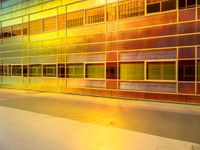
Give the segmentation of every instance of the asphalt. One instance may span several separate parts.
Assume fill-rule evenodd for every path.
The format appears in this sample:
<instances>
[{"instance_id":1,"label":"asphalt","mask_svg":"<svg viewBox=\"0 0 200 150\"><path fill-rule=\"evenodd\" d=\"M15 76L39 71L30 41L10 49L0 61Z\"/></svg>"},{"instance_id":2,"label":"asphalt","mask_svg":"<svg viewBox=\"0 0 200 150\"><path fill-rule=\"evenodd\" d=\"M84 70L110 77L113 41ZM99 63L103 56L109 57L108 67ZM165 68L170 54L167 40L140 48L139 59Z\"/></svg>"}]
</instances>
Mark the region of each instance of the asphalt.
<instances>
[{"instance_id":1,"label":"asphalt","mask_svg":"<svg viewBox=\"0 0 200 150\"><path fill-rule=\"evenodd\" d=\"M91 123L103 125L116 128L120 128L144 133L178 140L191 142L196 143L200 143L200 105L190 105L182 104L166 103L139 101L118 99L114 99L95 97L89 96L69 95L65 94L51 93L28 91L13 90L5 89L0 89L0 106L14 108L48 115Z\"/></svg>"}]
</instances>

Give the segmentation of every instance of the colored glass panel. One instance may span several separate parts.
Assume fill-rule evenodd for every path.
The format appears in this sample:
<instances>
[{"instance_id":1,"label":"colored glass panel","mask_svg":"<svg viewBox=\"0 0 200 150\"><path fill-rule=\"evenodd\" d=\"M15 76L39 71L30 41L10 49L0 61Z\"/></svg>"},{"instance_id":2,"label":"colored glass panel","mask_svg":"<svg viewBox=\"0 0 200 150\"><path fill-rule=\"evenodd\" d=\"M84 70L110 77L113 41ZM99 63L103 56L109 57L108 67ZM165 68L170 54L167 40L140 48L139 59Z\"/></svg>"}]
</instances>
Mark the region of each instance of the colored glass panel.
<instances>
[{"instance_id":1,"label":"colored glass panel","mask_svg":"<svg viewBox=\"0 0 200 150\"><path fill-rule=\"evenodd\" d=\"M119 19L123 19L132 17L142 15L144 14L144 0L125 0L127 1L123 1L119 2Z\"/></svg>"},{"instance_id":2,"label":"colored glass panel","mask_svg":"<svg viewBox=\"0 0 200 150\"><path fill-rule=\"evenodd\" d=\"M51 17L53 18L48 18L43 20L43 30L46 31L51 31L56 30L57 22L57 18L55 17Z\"/></svg>"},{"instance_id":3,"label":"colored glass panel","mask_svg":"<svg viewBox=\"0 0 200 150\"><path fill-rule=\"evenodd\" d=\"M28 76L28 65L24 65L23 68L23 76L26 77Z\"/></svg>"},{"instance_id":4,"label":"colored glass panel","mask_svg":"<svg viewBox=\"0 0 200 150\"><path fill-rule=\"evenodd\" d=\"M86 22L87 24L91 24L95 23L104 22L105 18L105 7L101 7L92 9L86 11Z\"/></svg>"},{"instance_id":5,"label":"colored glass panel","mask_svg":"<svg viewBox=\"0 0 200 150\"><path fill-rule=\"evenodd\" d=\"M84 76L83 77L84 73L84 64L80 63L81 64L67 64L66 67L66 77L69 78L83 78Z\"/></svg>"},{"instance_id":6,"label":"colored glass panel","mask_svg":"<svg viewBox=\"0 0 200 150\"><path fill-rule=\"evenodd\" d=\"M54 64L50 65L43 65L43 76L46 77L56 77L56 65Z\"/></svg>"},{"instance_id":7,"label":"colored glass panel","mask_svg":"<svg viewBox=\"0 0 200 150\"><path fill-rule=\"evenodd\" d=\"M4 38L8 38L12 36L12 32L11 27L3 27L1 31L1 37Z\"/></svg>"},{"instance_id":8,"label":"colored glass panel","mask_svg":"<svg viewBox=\"0 0 200 150\"><path fill-rule=\"evenodd\" d=\"M87 64L86 67L86 78L104 78L105 71L103 70L105 70L104 66L105 68L104 64Z\"/></svg>"},{"instance_id":9,"label":"colored glass panel","mask_svg":"<svg viewBox=\"0 0 200 150\"><path fill-rule=\"evenodd\" d=\"M59 15L58 18L58 23L57 21L58 25L58 28L59 30L67 28L66 27L66 16L64 13L63 15Z\"/></svg>"},{"instance_id":10,"label":"colored glass panel","mask_svg":"<svg viewBox=\"0 0 200 150\"><path fill-rule=\"evenodd\" d=\"M65 78L65 64L58 64L58 77L63 78Z\"/></svg>"},{"instance_id":11,"label":"colored glass panel","mask_svg":"<svg viewBox=\"0 0 200 150\"><path fill-rule=\"evenodd\" d=\"M108 4L107 7L107 21L112 21L117 20L117 13L118 9L117 5L118 7L117 3L112 3L114 4Z\"/></svg>"},{"instance_id":12,"label":"colored glass panel","mask_svg":"<svg viewBox=\"0 0 200 150\"><path fill-rule=\"evenodd\" d=\"M197 80L200 81L200 60L198 60L197 65L197 69L198 67L197 72L198 72L197 75Z\"/></svg>"},{"instance_id":13,"label":"colored glass panel","mask_svg":"<svg viewBox=\"0 0 200 150\"><path fill-rule=\"evenodd\" d=\"M109 79L117 79L117 63L107 63L106 66L106 78Z\"/></svg>"},{"instance_id":14,"label":"colored glass panel","mask_svg":"<svg viewBox=\"0 0 200 150\"><path fill-rule=\"evenodd\" d=\"M42 31L42 20L38 20L30 22L30 34L32 34L41 33Z\"/></svg>"},{"instance_id":15,"label":"colored glass panel","mask_svg":"<svg viewBox=\"0 0 200 150\"><path fill-rule=\"evenodd\" d=\"M22 74L22 66L20 65L13 65L12 68L12 76L21 76Z\"/></svg>"},{"instance_id":16,"label":"colored glass panel","mask_svg":"<svg viewBox=\"0 0 200 150\"><path fill-rule=\"evenodd\" d=\"M22 35L22 25L20 24L21 25L16 25L12 27L12 36L17 36Z\"/></svg>"},{"instance_id":17,"label":"colored glass panel","mask_svg":"<svg viewBox=\"0 0 200 150\"><path fill-rule=\"evenodd\" d=\"M84 11L78 11L80 12L76 12L67 14L67 28L81 26L83 26L84 20Z\"/></svg>"},{"instance_id":18,"label":"colored glass panel","mask_svg":"<svg viewBox=\"0 0 200 150\"><path fill-rule=\"evenodd\" d=\"M29 23L23 23L22 26L23 30L21 31L23 31L23 35L25 35L29 34Z\"/></svg>"},{"instance_id":19,"label":"colored glass panel","mask_svg":"<svg viewBox=\"0 0 200 150\"><path fill-rule=\"evenodd\" d=\"M131 63L121 63L120 66L120 79L123 80L144 80L144 62L133 62Z\"/></svg>"},{"instance_id":20,"label":"colored glass panel","mask_svg":"<svg viewBox=\"0 0 200 150\"><path fill-rule=\"evenodd\" d=\"M42 65L38 65L40 64L36 65L30 65L29 68L29 73L30 77L41 77L42 75Z\"/></svg>"},{"instance_id":21,"label":"colored glass panel","mask_svg":"<svg viewBox=\"0 0 200 150\"><path fill-rule=\"evenodd\" d=\"M178 63L178 72L179 70L178 75L178 80L181 81L195 81L195 60L180 60Z\"/></svg>"},{"instance_id":22,"label":"colored glass panel","mask_svg":"<svg viewBox=\"0 0 200 150\"><path fill-rule=\"evenodd\" d=\"M150 80L175 80L176 78L176 63L174 62L148 62L147 65L147 79Z\"/></svg>"}]
</instances>

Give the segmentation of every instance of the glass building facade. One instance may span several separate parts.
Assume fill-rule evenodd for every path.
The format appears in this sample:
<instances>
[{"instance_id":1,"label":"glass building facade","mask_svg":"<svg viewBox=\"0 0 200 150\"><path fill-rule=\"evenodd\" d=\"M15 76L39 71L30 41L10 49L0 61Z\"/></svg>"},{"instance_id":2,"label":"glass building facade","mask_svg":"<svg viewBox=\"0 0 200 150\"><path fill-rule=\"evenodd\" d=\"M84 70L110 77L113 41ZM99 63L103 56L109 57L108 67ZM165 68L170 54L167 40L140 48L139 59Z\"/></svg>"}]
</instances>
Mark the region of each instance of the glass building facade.
<instances>
[{"instance_id":1,"label":"glass building facade","mask_svg":"<svg viewBox=\"0 0 200 150\"><path fill-rule=\"evenodd\" d=\"M191 102L200 103L200 0L0 0L0 87L55 92L70 93L86 95L94 95L110 97L148 99L171 101Z\"/></svg>"}]
</instances>

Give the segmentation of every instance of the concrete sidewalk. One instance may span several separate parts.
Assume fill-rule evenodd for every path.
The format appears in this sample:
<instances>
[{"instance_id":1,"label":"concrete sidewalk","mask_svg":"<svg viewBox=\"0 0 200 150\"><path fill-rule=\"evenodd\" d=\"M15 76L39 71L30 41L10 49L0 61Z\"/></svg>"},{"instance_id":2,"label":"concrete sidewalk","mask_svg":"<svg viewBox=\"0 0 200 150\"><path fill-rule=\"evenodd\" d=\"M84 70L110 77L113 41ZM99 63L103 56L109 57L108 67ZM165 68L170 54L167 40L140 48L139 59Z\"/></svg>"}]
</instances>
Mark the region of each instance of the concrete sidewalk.
<instances>
[{"instance_id":1,"label":"concrete sidewalk","mask_svg":"<svg viewBox=\"0 0 200 150\"><path fill-rule=\"evenodd\" d=\"M194 143L171 139L137 132L133 131L105 126L94 124L81 122L68 119L64 118L55 117L48 115L31 112L10 108L4 107L0 107L0 150L200 150L200 145Z\"/></svg>"}]
</instances>

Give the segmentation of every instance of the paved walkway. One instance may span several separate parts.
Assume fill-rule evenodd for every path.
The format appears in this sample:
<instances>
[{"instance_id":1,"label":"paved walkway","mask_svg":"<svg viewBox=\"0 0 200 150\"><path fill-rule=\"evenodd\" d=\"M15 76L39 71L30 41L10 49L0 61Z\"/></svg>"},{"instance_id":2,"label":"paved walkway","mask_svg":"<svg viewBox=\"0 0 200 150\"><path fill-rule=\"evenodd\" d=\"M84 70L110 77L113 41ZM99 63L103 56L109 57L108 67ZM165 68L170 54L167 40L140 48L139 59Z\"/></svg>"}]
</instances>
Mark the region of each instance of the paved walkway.
<instances>
[{"instance_id":1,"label":"paved walkway","mask_svg":"<svg viewBox=\"0 0 200 150\"><path fill-rule=\"evenodd\" d=\"M3 107L0 107L0 150L200 150L200 145L198 144L171 139L147 134L132 131L128 130L115 128L99 125L89 123L85 123L68 119L60 118L47 115L30 112L26 111Z\"/></svg>"},{"instance_id":2,"label":"paved walkway","mask_svg":"<svg viewBox=\"0 0 200 150\"><path fill-rule=\"evenodd\" d=\"M200 106L196 105L188 105L168 103L163 103L140 101L134 101L85 96L70 95L62 94L27 91L0 89L0 150L200 150Z\"/></svg>"}]
</instances>

